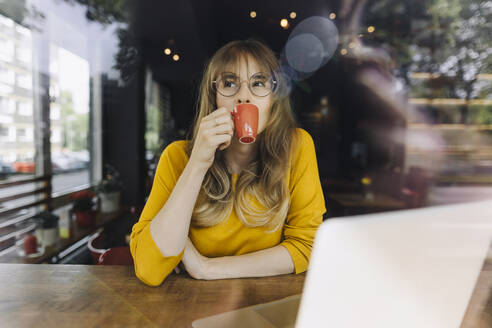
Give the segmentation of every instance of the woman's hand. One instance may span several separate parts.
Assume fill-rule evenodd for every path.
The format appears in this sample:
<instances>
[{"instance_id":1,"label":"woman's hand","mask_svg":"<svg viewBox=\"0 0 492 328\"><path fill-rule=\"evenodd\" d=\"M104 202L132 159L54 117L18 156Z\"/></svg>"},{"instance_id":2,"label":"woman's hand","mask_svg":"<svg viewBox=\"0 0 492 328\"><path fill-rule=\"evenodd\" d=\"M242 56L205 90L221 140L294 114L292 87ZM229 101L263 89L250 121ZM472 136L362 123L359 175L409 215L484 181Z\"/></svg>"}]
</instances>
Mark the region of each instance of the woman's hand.
<instances>
[{"instance_id":1,"label":"woman's hand","mask_svg":"<svg viewBox=\"0 0 492 328\"><path fill-rule=\"evenodd\" d=\"M200 123L196 139L189 161L197 165L206 167L207 169L212 165L217 148L222 151L229 146L234 132L234 122L231 115L232 109L228 109L223 107L216 110L202 119Z\"/></svg>"},{"instance_id":2,"label":"woman's hand","mask_svg":"<svg viewBox=\"0 0 492 328\"><path fill-rule=\"evenodd\" d=\"M188 237L184 252L182 260L184 267L190 276L196 279L207 279L207 271L209 260L208 258L202 255L198 252L189 238Z\"/></svg>"}]
</instances>

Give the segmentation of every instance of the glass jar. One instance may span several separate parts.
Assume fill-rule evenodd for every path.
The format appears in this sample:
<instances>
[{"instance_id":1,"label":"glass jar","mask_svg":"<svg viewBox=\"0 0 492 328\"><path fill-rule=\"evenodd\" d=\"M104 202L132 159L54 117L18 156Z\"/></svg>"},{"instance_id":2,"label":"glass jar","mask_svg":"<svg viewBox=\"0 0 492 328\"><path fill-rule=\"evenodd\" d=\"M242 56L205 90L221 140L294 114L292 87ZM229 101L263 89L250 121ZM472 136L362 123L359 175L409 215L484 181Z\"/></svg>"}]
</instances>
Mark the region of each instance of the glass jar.
<instances>
[{"instance_id":1,"label":"glass jar","mask_svg":"<svg viewBox=\"0 0 492 328\"><path fill-rule=\"evenodd\" d=\"M45 211L40 213L34 218L37 223L36 236L41 242L44 247L48 247L53 246L57 243L59 238L59 234L58 227L59 217L47 211Z\"/></svg>"}]
</instances>

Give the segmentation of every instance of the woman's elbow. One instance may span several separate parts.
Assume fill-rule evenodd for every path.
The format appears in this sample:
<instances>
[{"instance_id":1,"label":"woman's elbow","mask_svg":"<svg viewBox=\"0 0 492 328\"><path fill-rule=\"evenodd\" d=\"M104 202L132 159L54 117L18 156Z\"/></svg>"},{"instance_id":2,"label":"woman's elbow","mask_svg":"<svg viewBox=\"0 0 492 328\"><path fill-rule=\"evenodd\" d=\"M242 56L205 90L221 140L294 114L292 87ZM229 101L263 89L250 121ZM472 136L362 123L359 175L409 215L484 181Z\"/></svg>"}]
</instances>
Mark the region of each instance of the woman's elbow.
<instances>
[{"instance_id":1,"label":"woman's elbow","mask_svg":"<svg viewBox=\"0 0 492 328\"><path fill-rule=\"evenodd\" d=\"M141 270L136 261L135 262L135 274L138 279L142 282L148 286L153 287L157 287L161 285L164 280L167 276L162 277L157 275L151 271L147 270Z\"/></svg>"}]
</instances>

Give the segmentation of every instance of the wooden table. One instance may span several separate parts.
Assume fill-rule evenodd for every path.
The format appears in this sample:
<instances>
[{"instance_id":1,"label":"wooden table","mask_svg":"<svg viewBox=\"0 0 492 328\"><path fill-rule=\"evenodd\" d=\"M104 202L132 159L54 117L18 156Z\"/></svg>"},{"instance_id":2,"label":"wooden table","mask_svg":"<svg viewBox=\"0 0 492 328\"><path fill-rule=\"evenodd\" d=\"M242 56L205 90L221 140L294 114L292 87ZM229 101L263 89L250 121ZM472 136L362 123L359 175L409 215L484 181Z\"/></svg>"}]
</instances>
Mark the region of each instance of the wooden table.
<instances>
[{"instance_id":1,"label":"wooden table","mask_svg":"<svg viewBox=\"0 0 492 328\"><path fill-rule=\"evenodd\" d=\"M212 281L195 280L184 274L169 276L160 287L154 288L146 286L136 278L132 267L114 266L54 265L44 264L36 265L24 264L0 264L0 327L7 327L114 327L191 327L192 320L242 307L270 301L301 293L305 275L286 275L274 277Z\"/></svg>"},{"instance_id":2,"label":"wooden table","mask_svg":"<svg viewBox=\"0 0 492 328\"><path fill-rule=\"evenodd\" d=\"M133 267L109 266L0 264L0 322L2 327L189 327L195 319L251 305L266 302L301 293L305 275L286 275L274 277L209 281L195 280L186 275L171 275L160 287L152 288L141 283L134 275ZM489 295L492 285L492 265L486 263L479 278L462 327L471 328L492 327L492 313Z\"/></svg>"}]
</instances>

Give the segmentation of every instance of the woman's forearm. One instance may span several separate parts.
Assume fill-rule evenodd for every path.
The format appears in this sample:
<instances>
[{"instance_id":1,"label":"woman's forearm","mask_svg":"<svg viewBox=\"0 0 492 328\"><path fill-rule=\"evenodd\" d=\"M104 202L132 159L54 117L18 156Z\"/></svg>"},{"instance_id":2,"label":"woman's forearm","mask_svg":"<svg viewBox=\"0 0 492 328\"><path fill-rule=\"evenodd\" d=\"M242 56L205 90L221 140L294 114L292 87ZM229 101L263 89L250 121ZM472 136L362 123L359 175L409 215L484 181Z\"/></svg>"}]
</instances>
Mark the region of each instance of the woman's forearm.
<instances>
[{"instance_id":1,"label":"woman's forearm","mask_svg":"<svg viewBox=\"0 0 492 328\"><path fill-rule=\"evenodd\" d=\"M161 252L163 256L176 256L184 249L187 239L192 214L203 180L208 169L189 163L188 163L180 176L169 197L165 204L150 224L150 231L155 243Z\"/></svg>"},{"instance_id":2,"label":"woman's forearm","mask_svg":"<svg viewBox=\"0 0 492 328\"><path fill-rule=\"evenodd\" d=\"M218 279L271 276L292 273L294 272L294 265L291 256L285 247L279 245L266 249L247 254L235 256L230 256L214 258L209 258L207 261L205 276L204 278L209 280Z\"/></svg>"}]
</instances>

